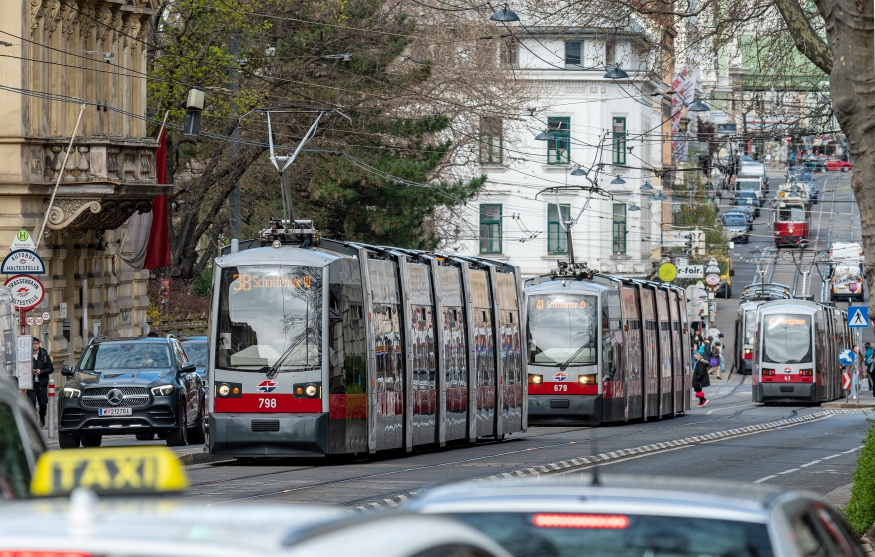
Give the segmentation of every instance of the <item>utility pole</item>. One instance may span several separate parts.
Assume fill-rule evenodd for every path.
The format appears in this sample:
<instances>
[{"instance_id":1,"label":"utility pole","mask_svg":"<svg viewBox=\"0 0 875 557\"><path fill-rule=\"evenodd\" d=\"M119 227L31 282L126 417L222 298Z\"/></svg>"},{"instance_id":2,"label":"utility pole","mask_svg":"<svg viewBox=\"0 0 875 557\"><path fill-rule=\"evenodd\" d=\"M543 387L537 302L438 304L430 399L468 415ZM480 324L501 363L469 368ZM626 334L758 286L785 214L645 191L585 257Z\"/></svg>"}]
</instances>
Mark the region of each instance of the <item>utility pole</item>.
<instances>
[{"instance_id":1,"label":"utility pole","mask_svg":"<svg viewBox=\"0 0 875 557\"><path fill-rule=\"evenodd\" d=\"M242 234L241 227L241 197L237 169L237 161L239 146L239 119L235 124L229 149L229 164L231 168L231 178L235 183L229 197L230 221L230 236L232 240L239 240ZM235 96L239 89L238 60L238 48L237 35L233 33L229 48L232 59L232 63L229 69L229 82L231 118L237 118L237 109L235 101Z\"/></svg>"}]
</instances>

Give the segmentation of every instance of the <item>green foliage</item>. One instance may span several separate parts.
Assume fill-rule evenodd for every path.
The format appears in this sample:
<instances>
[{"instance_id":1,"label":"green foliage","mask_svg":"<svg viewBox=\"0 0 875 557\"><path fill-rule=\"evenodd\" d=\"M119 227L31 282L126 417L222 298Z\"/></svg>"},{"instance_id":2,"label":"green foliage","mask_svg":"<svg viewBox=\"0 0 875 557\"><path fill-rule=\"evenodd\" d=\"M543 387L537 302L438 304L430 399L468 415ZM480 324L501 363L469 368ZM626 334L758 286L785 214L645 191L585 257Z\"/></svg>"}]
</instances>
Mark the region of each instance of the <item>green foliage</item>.
<instances>
[{"instance_id":1,"label":"green foliage","mask_svg":"<svg viewBox=\"0 0 875 557\"><path fill-rule=\"evenodd\" d=\"M875 522L875 422L869 428L862 442L863 446L857 461L857 465L854 475L854 481L851 491L851 496L845 514L851 528L858 534L864 534Z\"/></svg>"},{"instance_id":2,"label":"green foliage","mask_svg":"<svg viewBox=\"0 0 875 557\"><path fill-rule=\"evenodd\" d=\"M213 265L207 265L192 282L191 290L196 295L205 297L209 296L212 287L213 273Z\"/></svg>"},{"instance_id":3,"label":"green foliage","mask_svg":"<svg viewBox=\"0 0 875 557\"><path fill-rule=\"evenodd\" d=\"M706 254L705 260L715 259L724 261L728 252L728 240L722 225L717 207L698 173L695 177L687 177L690 172L686 172L684 184L673 186L673 197L679 201L672 216L672 221L676 228L686 230L697 226L705 232Z\"/></svg>"}]
</instances>

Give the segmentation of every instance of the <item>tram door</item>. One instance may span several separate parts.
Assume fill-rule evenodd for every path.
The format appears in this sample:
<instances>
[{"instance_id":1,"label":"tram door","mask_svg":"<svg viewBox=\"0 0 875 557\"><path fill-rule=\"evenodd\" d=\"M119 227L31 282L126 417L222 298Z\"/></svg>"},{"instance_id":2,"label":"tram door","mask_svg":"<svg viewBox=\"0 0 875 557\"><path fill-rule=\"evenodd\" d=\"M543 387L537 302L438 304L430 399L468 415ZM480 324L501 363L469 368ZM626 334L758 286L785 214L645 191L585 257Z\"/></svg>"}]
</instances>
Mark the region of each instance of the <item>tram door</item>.
<instances>
[{"instance_id":1,"label":"tram door","mask_svg":"<svg viewBox=\"0 0 875 557\"><path fill-rule=\"evenodd\" d=\"M623 333L625 346L626 404L626 420L644 418L644 407L642 365L642 334L641 317L638 305L638 287L623 286L621 295L625 324Z\"/></svg>"},{"instance_id":2,"label":"tram door","mask_svg":"<svg viewBox=\"0 0 875 557\"><path fill-rule=\"evenodd\" d=\"M402 343L402 328L400 314L400 301L395 262L370 259L367 261L373 317L374 345L373 356L374 373L372 382L371 413L377 450L398 448L403 445L404 386L403 378L404 358Z\"/></svg>"},{"instance_id":3,"label":"tram door","mask_svg":"<svg viewBox=\"0 0 875 557\"><path fill-rule=\"evenodd\" d=\"M443 371L445 375L446 441L465 439L467 432L468 390L468 359L467 333L461 279L461 269L457 267L438 266L438 281L440 285L440 297L442 305L441 325L443 333L443 344L439 354L443 362Z\"/></svg>"},{"instance_id":4,"label":"tram door","mask_svg":"<svg viewBox=\"0 0 875 557\"><path fill-rule=\"evenodd\" d=\"M435 321L430 266L418 263L406 262L402 265L406 295L405 339L407 344L408 388L406 406L409 413L408 426L412 435L410 440L413 445L429 444L437 442L438 391L437 378L437 362L435 332Z\"/></svg>"},{"instance_id":5,"label":"tram door","mask_svg":"<svg viewBox=\"0 0 875 557\"><path fill-rule=\"evenodd\" d=\"M682 412L684 407L683 397L684 393L683 384L684 380L683 367L684 360L683 349L683 345L681 339L681 325L678 306L678 292L673 289L668 292L668 296L671 333L672 372L672 388L673 392L672 405L672 412L675 414Z\"/></svg>"},{"instance_id":6,"label":"tram door","mask_svg":"<svg viewBox=\"0 0 875 557\"><path fill-rule=\"evenodd\" d=\"M657 344L659 339L658 324L656 319L655 292L649 288L639 287L644 325L643 365L645 412L645 420L649 417L659 417L659 378L658 351Z\"/></svg>"},{"instance_id":7,"label":"tram door","mask_svg":"<svg viewBox=\"0 0 875 557\"><path fill-rule=\"evenodd\" d=\"M673 408L672 401L673 394L672 373L672 363L670 317L668 310L668 296L666 291L660 288L655 291L658 328L658 359L660 406L659 413L660 417L671 413Z\"/></svg>"},{"instance_id":8,"label":"tram door","mask_svg":"<svg viewBox=\"0 0 875 557\"><path fill-rule=\"evenodd\" d=\"M501 376L499 383L501 390L501 416L502 424L501 433L517 432L522 430L523 367L521 349L519 303L516 275L508 273L496 273L498 295L499 317L498 325L500 348L499 352Z\"/></svg>"},{"instance_id":9,"label":"tram door","mask_svg":"<svg viewBox=\"0 0 875 557\"><path fill-rule=\"evenodd\" d=\"M481 270L468 269L468 280L471 297L474 352L473 378L476 390L476 437L493 436L496 416L496 393L495 344L493 329L493 311L487 273Z\"/></svg>"},{"instance_id":10,"label":"tram door","mask_svg":"<svg viewBox=\"0 0 875 557\"><path fill-rule=\"evenodd\" d=\"M682 289L678 289L678 300L680 320L683 363L682 403L679 407L682 411L686 411L690 410L692 386L692 352L689 327L688 326L686 292Z\"/></svg>"}]
</instances>

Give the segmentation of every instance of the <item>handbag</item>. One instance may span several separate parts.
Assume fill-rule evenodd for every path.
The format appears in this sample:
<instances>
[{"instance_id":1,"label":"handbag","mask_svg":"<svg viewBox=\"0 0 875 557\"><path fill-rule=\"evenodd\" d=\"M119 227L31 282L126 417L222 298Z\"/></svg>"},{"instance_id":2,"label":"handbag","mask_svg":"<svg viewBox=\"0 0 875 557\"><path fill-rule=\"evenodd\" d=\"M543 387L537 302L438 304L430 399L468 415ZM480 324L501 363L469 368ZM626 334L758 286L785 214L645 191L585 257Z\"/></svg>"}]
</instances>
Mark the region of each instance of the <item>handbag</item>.
<instances>
[{"instance_id":1,"label":"handbag","mask_svg":"<svg viewBox=\"0 0 875 557\"><path fill-rule=\"evenodd\" d=\"M718 364L719 366L719 358L716 356L712 356L710 359L710 367L716 367Z\"/></svg>"}]
</instances>

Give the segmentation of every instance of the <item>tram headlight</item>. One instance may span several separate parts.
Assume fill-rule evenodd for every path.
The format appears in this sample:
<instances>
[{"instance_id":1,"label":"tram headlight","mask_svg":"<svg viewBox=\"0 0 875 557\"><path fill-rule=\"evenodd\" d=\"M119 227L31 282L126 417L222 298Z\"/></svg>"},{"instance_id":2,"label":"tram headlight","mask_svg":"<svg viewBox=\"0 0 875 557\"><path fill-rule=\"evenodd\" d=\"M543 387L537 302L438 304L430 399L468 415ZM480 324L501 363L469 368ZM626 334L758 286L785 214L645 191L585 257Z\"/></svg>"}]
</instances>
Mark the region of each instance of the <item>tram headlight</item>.
<instances>
[{"instance_id":1,"label":"tram headlight","mask_svg":"<svg viewBox=\"0 0 875 557\"><path fill-rule=\"evenodd\" d=\"M317 388L316 386L311 384L312 385L307 385L305 388L305 394L309 397L315 397L317 394Z\"/></svg>"},{"instance_id":2,"label":"tram headlight","mask_svg":"<svg viewBox=\"0 0 875 557\"><path fill-rule=\"evenodd\" d=\"M230 393L230 386L226 384L220 384L217 391L219 396L224 397L228 396Z\"/></svg>"},{"instance_id":3,"label":"tram headlight","mask_svg":"<svg viewBox=\"0 0 875 557\"><path fill-rule=\"evenodd\" d=\"M528 376L528 380L529 384L533 384L538 385L543 383L543 377L542 375L534 374L529 374Z\"/></svg>"},{"instance_id":4,"label":"tram headlight","mask_svg":"<svg viewBox=\"0 0 875 557\"><path fill-rule=\"evenodd\" d=\"M580 375L578 378L578 383L581 385L595 385L597 382L597 374L587 374L585 375Z\"/></svg>"}]
</instances>

